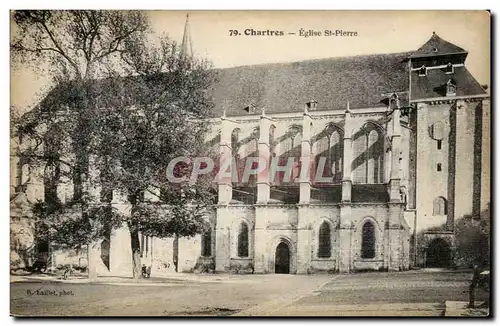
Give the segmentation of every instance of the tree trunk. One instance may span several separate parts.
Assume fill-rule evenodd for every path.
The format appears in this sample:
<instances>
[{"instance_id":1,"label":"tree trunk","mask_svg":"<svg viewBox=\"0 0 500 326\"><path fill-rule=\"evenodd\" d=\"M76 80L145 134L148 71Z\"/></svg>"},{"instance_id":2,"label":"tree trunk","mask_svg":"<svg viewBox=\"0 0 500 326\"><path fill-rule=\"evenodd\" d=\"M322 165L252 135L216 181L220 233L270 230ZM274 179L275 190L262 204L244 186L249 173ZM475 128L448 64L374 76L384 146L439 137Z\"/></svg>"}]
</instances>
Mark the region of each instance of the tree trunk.
<instances>
[{"instance_id":1,"label":"tree trunk","mask_svg":"<svg viewBox=\"0 0 500 326\"><path fill-rule=\"evenodd\" d=\"M90 239L87 245L87 267L88 277L89 281L96 281L98 275L97 271L98 261L100 259L99 248L99 241L95 239ZM85 207L87 207L86 203L82 203L82 211L81 213L90 225L92 232L96 226L94 221L85 213Z\"/></svg>"},{"instance_id":2,"label":"tree trunk","mask_svg":"<svg viewBox=\"0 0 500 326\"><path fill-rule=\"evenodd\" d=\"M179 237L177 235L174 237L173 246L173 260L175 272L178 273L178 267L179 249L178 245L179 241Z\"/></svg>"},{"instance_id":3,"label":"tree trunk","mask_svg":"<svg viewBox=\"0 0 500 326\"><path fill-rule=\"evenodd\" d=\"M91 281L96 281L97 279L97 271L98 259L100 259L99 251L98 246L98 241L92 241L88 244L87 249L87 259L88 263L87 267L88 271L88 279Z\"/></svg>"},{"instance_id":4,"label":"tree trunk","mask_svg":"<svg viewBox=\"0 0 500 326\"><path fill-rule=\"evenodd\" d=\"M129 227L131 239L132 261L133 278L138 279L142 278L142 269L140 253L140 247L139 234L138 230L136 226L129 223Z\"/></svg>"}]
</instances>

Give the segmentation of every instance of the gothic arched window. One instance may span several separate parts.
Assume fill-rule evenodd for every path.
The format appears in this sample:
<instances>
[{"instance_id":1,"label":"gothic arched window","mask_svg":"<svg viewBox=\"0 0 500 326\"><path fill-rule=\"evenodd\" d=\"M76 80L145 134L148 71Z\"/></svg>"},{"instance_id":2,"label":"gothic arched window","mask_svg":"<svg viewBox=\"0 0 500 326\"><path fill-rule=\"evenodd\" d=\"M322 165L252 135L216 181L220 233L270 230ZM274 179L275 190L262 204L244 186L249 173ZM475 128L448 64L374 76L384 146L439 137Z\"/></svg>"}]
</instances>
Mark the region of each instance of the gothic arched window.
<instances>
[{"instance_id":1,"label":"gothic arched window","mask_svg":"<svg viewBox=\"0 0 500 326\"><path fill-rule=\"evenodd\" d=\"M361 258L367 259L374 258L375 256L375 231L374 224L370 221L366 221L368 222L365 222L362 228L362 241L361 254Z\"/></svg>"},{"instance_id":2,"label":"gothic arched window","mask_svg":"<svg viewBox=\"0 0 500 326\"><path fill-rule=\"evenodd\" d=\"M364 134L354 139L353 144L353 169L352 174L353 172L352 178L354 183L367 183L366 176L366 160L365 155L366 157L367 142L366 135Z\"/></svg>"},{"instance_id":3,"label":"gothic arched window","mask_svg":"<svg viewBox=\"0 0 500 326\"><path fill-rule=\"evenodd\" d=\"M330 226L326 221L321 224L321 225L319 229L318 246L318 257L321 258L327 258L331 257L331 233Z\"/></svg>"},{"instance_id":4,"label":"gothic arched window","mask_svg":"<svg viewBox=\"0 0 500 326\"><path fill-rule=\"evenodd\" d=\"M275 159L278 166L286 166L288 162L289 157L293 157L292 149L293 147L293 139L288 137L283 139L283 136L279 143L279 149L276 149L279 153ZM285 171L278 171L272 176L274 181L274 185L281 185L287 183L291 181L291 173L288 180L285 179Z\"/></svg>"},{"instance_id":5,"label":"gothic arched window","mask_svg":"<svg viewBox=\"0 0 500 326\"><path fill-rule=\"evenodd\" d=\"M361 131L355 139L353 145L353 183L359 183L378 184L384 182L384 139L382 134L377 129L373 128L367 129L362 127Z\"/></svg>"},{"instance_id":6,"label":"gothic arched window","mask_svg":"<svg viewBox=\"0 0 500 326\"><path fill-rule=\"evenodd\" d=\"M433 204L433 216L442 215L446 215L447 213L447 203L445 198L441 197L438 197L434 199Z\"/></svg>"},{"instance_id":7,"label":"gothic arched window","mask_svg":"<svg viewBox=\"0 0 500 326\"><path fill-rule=\"evenodd\" d=\"M378 183L379 179L379 164L378 160L380 159L380 155L376 155L376 144L379 138L379 136L376 130L372 130L368 135L367 158L367 183L373 184L374 183Z\"/></svg>"},{"instance_id":8,"label":"gothic arched window","mask_svg":"<svg viewBox=\"0 0 500 326\"><path fill-rule=\"evenodd\" d=\"M249 255L249 232L248 225L244 222L240 223L240 227L238 235L238 256L241 257L248 257Z\"/></svg>"},{"instance_id":9,"label":"gothic arched window","mask_svg":"<svg viewBox=\"0 0 500 326\"><path fill-rule=\"evenodd\" d=\"M333 183L340 183L342 179L342 168L343 146L343 134L337 130L331 135L330 142L331 168L333 176Z\"/></svg>"},{"instance_id":10,"label":"gothic arched window","mask_svg":"<svg viewBox=\"0 0 500 326\"><path fill-rule=\"evenodd\" d=\"M202 246L202 256L205 257L209 257L212 255L211 250L212 252L211 247L212 243L211 238L212 234L212 230L209 228L202 236L201 242Z\"/></svg>"},{"instance_id":11,"label":"gothic arched window","mask_svg":"<svg viewBox=\"0 0 500 326\"><path fill-rule=\"evenodd\" d=\"M290 126L288 131L280 138L279 149L280 154L276 163L280 166L286 166L289 160L293 160L292 171L290 171L290 178L288 181L284 177L286 172L282 171L276 173L275 178L276 185L293 182L296 177L297 179L300 175L300 159L301 153L302 131L302 126L293 124L295 125Z\"/></svg>"},{"instance_id":12,"label":"gothic arched window","mask_svg":"<svg viewBox=\"0 0 500 326\"><path fill-rule=\"evenodd\" d=\"M322 137L318 139L315 144L315 167L317 168L321 159L325 162L323 170L318 172L321 173L321 177L331 178L332 183L340 183L342 179L342 168L343 146L343 133L339 130L327 127L327 129L319 135Z\"/></svg>"}]
</instances>

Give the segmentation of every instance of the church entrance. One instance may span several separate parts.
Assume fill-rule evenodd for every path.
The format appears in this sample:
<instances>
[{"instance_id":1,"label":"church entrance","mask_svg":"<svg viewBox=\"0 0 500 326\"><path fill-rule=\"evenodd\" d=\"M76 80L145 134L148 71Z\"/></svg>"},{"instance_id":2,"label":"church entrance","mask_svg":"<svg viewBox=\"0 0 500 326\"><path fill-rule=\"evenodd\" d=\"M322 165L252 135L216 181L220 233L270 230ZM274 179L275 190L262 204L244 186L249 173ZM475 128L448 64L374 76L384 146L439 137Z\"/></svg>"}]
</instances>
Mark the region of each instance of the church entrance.
<instances>
[{"instance_id":1,"label":"church entrance","mask_svg":"<svg viewBox=\"0 0 500 326\"><path fill-rule=\"evenodd\" d=\"M280 242L276 249L275 264L275 273L280 274L289 274L290 272L290 252L289 248L287 244L283 242Z\"/></svg>"},{"instance_id":2,"label":"church entrance","mask_svg":"<svg viewBox=\"0 0 500 326\"><path fill-rule=\"evenodd\" d=\"M439 238L433 240L429 245L426 254L426 267L435 268L446 268L450 267L451 259L451 252L449 244L444 240Z\"/></svg>"}]
</instances>

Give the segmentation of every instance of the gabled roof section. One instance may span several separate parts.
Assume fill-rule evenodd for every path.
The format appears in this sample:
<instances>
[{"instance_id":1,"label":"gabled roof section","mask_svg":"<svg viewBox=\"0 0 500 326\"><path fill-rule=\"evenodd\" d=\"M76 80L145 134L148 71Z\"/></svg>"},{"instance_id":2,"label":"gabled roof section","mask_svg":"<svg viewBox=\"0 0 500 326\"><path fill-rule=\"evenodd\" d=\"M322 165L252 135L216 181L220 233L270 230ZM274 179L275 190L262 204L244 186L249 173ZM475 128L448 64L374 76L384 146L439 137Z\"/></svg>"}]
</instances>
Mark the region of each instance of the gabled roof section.
<instances>
[{"instance_id":1,"label":"gabled roof section","mask_svg":"<svg viewBox=\"0 0 500 326\"><path fill-rule=\"evenodd\" d=\"M482 87L474 78L466 68L467 67L455 67L454 74L451 75L446 73L444 69L429 69L427 72L427 76L419 76L417 71L413 71L411 77L411 100L414 101L433 98L446 97L446 86L448 81L452 80L456 86L456 96L469 96L486 95L487 93Z\"/></svg>"},{"instance_id":2,"label":"gabled roof section","mask_svg":"<svg viewBox=\"0 0 500 326\"><path fill-rule=\"evenodd\" d=\"M446 55L463 53L467 53L467 51L460 47L442 39L434 31L433 34L429 40L416 51L411 54L410 58L427 57L429 56Z\"/></svg>"},{"instance_id":3,"label":"gabled roof section","mask_svg":"<svg viewBox=\"0 0 500 326\"><path fill-rule=\"evenodd\" d=\"M263 64L222 69L218 70L219 83L215 85L214 94L216 116L221 116L224 110L228 116L249 115L245 109L249 103L254 103L257 109L254 114L260 114L260 109L264 107L267 113L302 112L306 103L312 100L317 101L317 110L345 110L349 100L351 108L387 107L385 94L395 92L407 92L409 88L407 57L410 53L394 53L330 58L287 63Z\"/></svg>"}]
</instances>

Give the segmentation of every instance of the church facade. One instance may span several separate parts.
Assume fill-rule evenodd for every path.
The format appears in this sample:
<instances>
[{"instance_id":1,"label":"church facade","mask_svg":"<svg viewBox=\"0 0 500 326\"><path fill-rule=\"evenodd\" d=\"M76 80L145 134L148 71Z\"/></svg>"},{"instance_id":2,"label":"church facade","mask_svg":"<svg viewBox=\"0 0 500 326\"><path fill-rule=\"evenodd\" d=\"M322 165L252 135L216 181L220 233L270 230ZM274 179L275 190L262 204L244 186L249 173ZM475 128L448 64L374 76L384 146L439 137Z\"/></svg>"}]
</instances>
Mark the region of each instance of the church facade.
<instances>
[{"instance_id":1,"label":"church facade","mask_svg":"<svg viewBox=\"0 0 500 326\"><path fill-rule=\"evenodd\" d=\"M414 264L425 266L433 252L417 252L414 234L444 224L444 229L426 233L421 247L430 248L440 241L449 248L451 266L454 243L453 227L455 219L468 215L478 216L489 200L489 157L489 99L484 89L465 68L466 51L434 35L415 52L315 60L294 63L233 68L221 72L224 93L219 102L223 117L214 121L214 135L220 133L220 152L222 157L235 156L239 158L257 155L266 159L276 157L284 165L289 157L301 158L291 169L293 183L283 183L273 171L259 174L252 186L233 182L219 185L219 200L213 227L215 269L219 271L244 269L249 265L255 272L266 273L283 272L304 273L363 270L405 270ZM316 176L305 181L299 177L304 169Z\"/></svg>"},{"instance_id":2,"label":"church facade","mask_svg":"<svg viewBox=\"0 0 500 326\"><path fill-rule=\"evenodd\" d=\"M211 228L208 233L191 238L169 239L141 237L141 252L144 264L152 266L152 273L203 271L246 273L295 273L346 272L368 270L402 271L415 265L426 266L432 253L424 249L442 245L449 249L451 263L454 244L454 220L468 214L475 216L489 204L490 118L489 95L465 67L467 51L434 35L417 50L411 52L322 59L288 63L268 64L221 69L214 96L218 116L210 119L212 127L206 143L220 154L221 161L233 158L236 163L232 171L238 178L218 181L218 200L207 220ZM115 230L101 245L101 274L130 274L132 265L128 229ZM270 166L272 161L278 162L277 167L252 175L244 174L245 167L252 167L251 157L259 157ZM34 184L27 187L28 198L43 197L43 186ZM424 243L417 244L415 234L425 232ZM66 253L56 256L60 263L71 261ZM117 209L126 209L126 205L115 195ZM425 231L444 224L444 230Z\"/></svg>"}]
</instances>

